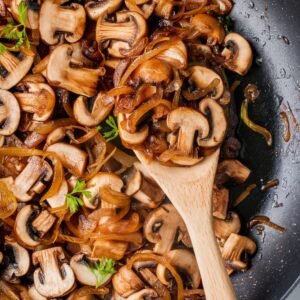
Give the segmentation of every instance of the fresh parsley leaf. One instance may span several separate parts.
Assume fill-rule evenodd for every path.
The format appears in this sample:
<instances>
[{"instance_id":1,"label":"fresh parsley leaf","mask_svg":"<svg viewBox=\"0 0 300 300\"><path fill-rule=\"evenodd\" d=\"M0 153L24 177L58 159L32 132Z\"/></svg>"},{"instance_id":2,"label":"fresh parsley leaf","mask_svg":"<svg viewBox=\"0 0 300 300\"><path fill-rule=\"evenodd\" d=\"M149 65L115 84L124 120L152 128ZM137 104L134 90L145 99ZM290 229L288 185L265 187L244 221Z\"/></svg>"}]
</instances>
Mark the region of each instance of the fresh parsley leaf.
<instances>
[{"instance_id":1,"label":"fresh parsley leaf","mask_svg":"<svg viewBox=\"0 0 300 300\"><path fill-rule=\"evenodd\" d=\"M104 126L97 126L97 128L102 134L106 140L108 142L118 137L119 133L119 131L116 119L111 115L104 121Z\"/></svg>"},{"instance_id":2,"label":"fresh parsley leaf","mask_svg":"<svg viewBox=\"0 0 300 300\"><path fill-rule=\"evenodd\" d=\"M219 23L223 25L226 32L230 32L233 31L234 24L234 20L229 16L224 16L226 17L218 17L218 19Z\"/></svg>"},{"instance_id":3,"label":"fresh parsley leaf","mask_svg":"<svg viewBox=\"0 0 300 300\"><path fill-rule=\"evenodd\" d=\"M67 205L71 213L74 213L78 211L79 207L84 205L84 203L83 201L78 194L82 194L88 199L92 197L92 195L90 191L85 190L86 184L84 181L81 181L77 180L75 186L72 191L72 192L66 195L66 197Z\"/></svg>"},{"instance_id":4,"label":"fresh parsley leaf","mask_svg":"<svg viewBox=\"0 0 300 300\"><path fill-rule=\"evenodd\" d=\"M110 258L102 258L102 259L97 262L96 262L91 266L88 265L89 271L93 273L96 278L96 288L100 287L105 281L106 277L115 273L116 273L116 271L114 267L115 265L115 260L114 260Z\"/></svg>"},{"instance_id":5,"label":"fresh parsley leaf","mask_svg":"<svg viewBox=\"0 0 300 300\"><path fill-rule=\"evenodd\" d=\"M30 44L26 31L27 6L25 2L26 1L21 1L18 7L19 18L20 24L14 24L14 21L9 19L7 25L3 29L1 33L0 34L0 38L3 38L11 40L16 40L16 42L13 47L8 47L0 43L0 56L5 51L10 51L19 49L24 43L28 49L29 47L30 49Z\"/></svg>"}]
</instances>

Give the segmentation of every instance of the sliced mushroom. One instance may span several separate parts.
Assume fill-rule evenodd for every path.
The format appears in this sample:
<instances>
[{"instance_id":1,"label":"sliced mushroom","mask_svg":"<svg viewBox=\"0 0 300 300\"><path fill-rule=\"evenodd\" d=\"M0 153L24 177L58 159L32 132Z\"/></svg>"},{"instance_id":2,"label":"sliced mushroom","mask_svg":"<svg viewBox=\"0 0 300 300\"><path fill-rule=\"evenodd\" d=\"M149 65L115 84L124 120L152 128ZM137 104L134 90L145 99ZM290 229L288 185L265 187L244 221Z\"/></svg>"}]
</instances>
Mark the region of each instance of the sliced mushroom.
<instances>
[{"instance_id":1,"label":"sliced mushroom","mask_svg":"<svg viewBox=\"0 0 300 300\"><path fill-rule=\"evenodd\" d=\"M62 5L69 1L65 0L58 1L50 0L46 0L41 4L39 23L39 28L42 40L48 44L53 45L57 44L60 40L58 34L64 33L64 37L67 42L72 43L76 42L82 38L85 29L86 17L84 7L77 3L72 3L69 5Z\"/></svg>"},{"instance_id":2,"label":"sliced mushroom","mask_svg":"<svg viewBox=\"0 0 300 300\"><path fill-rule=\"evenodd\" d=\"M220 190L217 186L214 186L213 189L212 198L213 212L213 216L220 219L225 220L227 216L227 212L229 201L229 190L225 188L221 188Z\"/></svg>"},{"instance_id":3,"label":"sliced mushroom","mask_svg":"<svg viewBox=\"0 0 300 300\"><path fill-rule=\"evenodd\" d=\"M4 300L20 300L19 294L13 286L2 280L0 280L0 296L3 297Z\"/></svg>"},{"instance_id":4,"label":"sliced mushroom","mask_svg":"<svg viewBox=\"0 0 300 300\"><path fill-rule=\"evenodd\" d=\"M33 274L34 285L40 295L51 298L64 296L66 294L71 291L75 284L75 277L73 272L71 268L68 264L64 262L65 258L65 255L61 247L54 247L43 250L35 251L32 255L32 260L34 265L39 265L40 267L35 270Z\"/></svg>"},{"instance_id":5,"label":"sliced mushroom","mask_svg":"<svg viewBox=\"0 0 300 300\"><path fill-rule=\"evenodd\" d=\"M200 113L190 108L184 107L180 107L175 109L168 114L167 121L167 125L172 131L179 130L177 142L177 149L187 156L193 154L193 149L195 133L198 132L198 135L204 138L208 135L209 131L209 125L207 119Z\"/></svg>"},{"instance_id":6,"label":"sliced mushroom","mask_svg":"<svg viewBox=\"0 0 300 300\"><path fill-rule=\"evenodd\" d=\"M223 41L225 37L225 31L223 27L216 18L210 15L206 14L196 14L191 20L191 24L197 29L201 37L205 37L207 40L207 44L210 45L221 44Z\"/></svg>"},{"instance_id":7,"label":"sliced mushroom","mask_svg":"<svg viewBox=\"0 0 300 300\"><path fill-rule=\"evenodd\" d=\"M43 237L52 227L57 219L46 210L41 211L38 207L31 205L26 205L19 211L16 218L15 223L14 231L19 241L27 247L34 247L40 244L39 238Z\"/></svg>"},{"instance_id":8,"label":"sliced mushroom","mask_svg":"<svg viewBox=\"0 0 300 300\"><path fill-rule=\"evenodd\" d=\"M74 93L85 96L90 97L94 96L96 93L99 76L103 75L103 69L92 69L83 67L77 64L72 60L72 56L73 50L72 45L63 44L63 45L57 47L50 55L49 60L46 71L46 76L51 85L61 87Z\"/></svg>"},{"instance_id":9,"label":"sliced mushroom","mask_svg":"<svg viewBox=\"0 0 300 300\"><path fill-rule=\"evenodd\" d=\"M128 247L128 243L126 242L113 241L97 240L93 245L93 249L91 254L91 258L100 259L104 257L108 257L113 259L115 260L119 260L123 258L125 254Z\"/></svg>"},{"instance_id":10,"label":"sliced mushroom","mask_svg":"<svg viewBox=\"0 0 300 300\"><path fill-rule=\"evenodd\" d=\"M21 114L19 104L17 100L13 94L9 92L4 90L0 90L0 122L1 126L0 131L0 135L5 135L5 136L13 134L17 129L19 125Z\"/></svg>"},{"instance_id":11,"label":"sliced mushroom","mask_svg":"<svg viewBox=\"0 0 300 300\"><path fill-rule=\"evenodd\" d=\"M144 288L144 284L139 278L132 270L128 269L127 264L119 269L117 273L113 276L112 281L114 290L122 297L127 297L135 293Z\"/></svg>"},{"instance_id":12,"label":"sliced mushroom","mask_svg":"<svg viewBox=\"0 0 300 300\"><path fill-rule=\"evenodd\" d=\"M89 266L94 263L88 259L84 254L78 254L74 256L73 256L70 261L70 265L73 270L77 280L82 284L85 285L91 286L95 286L97 285L96 280L96 276L90 271ZM109 274L100 281L102 282L101 286L106 285L110 280L113 274Z\"/></svg>"},{"instance_id":13,"label":"sliced mushroom","mask_svg":"<svg viewBox=\"0 0 300 300\"><path fill-rule=\"evenodd\" d=\"M205 115L210 114L211 120L211 131L208 138L203 139L199 138L197 140L198 145L204 147L214 147L222 143L224 139L226 132L227 127L227 123L224 111L222 107L214 100L210 98L206 98L200 101L199 110Z\"/></svg>"},{"instance_id":14,"label":"sliced mushroom","mask_svg":"<svg viewBox=\"0 0 300 300\"><path fill-rule=\"evenodd\" d=\"M97 22L96 31L96 40L100 46L106 41L119 42L124 42L120 44L113 52L111 46L107 51L113 56L121 58L124 57L121 50L128 48L133 48L142 38L146 36L147 32L147 25L146 21L139 13L128 11L122 11L116 13L116 23L109 22L105 21L104 15L100 16Z\"/></svg>"},{"instance_id":15,"label":"sliced mushroom","mask_svg":"<svg viewBox=\"0 0 300 300\"><path fill-rule=\"evenodd\" d=\"M241 223L238 214L234 212L230 212L227 219L223 220L216 218L213 219L213 220L215 235L220 242L223 247L224 243L232 233L238 234L240 231L241 227Z\"/></svg>"},{"instance_id":16,"label":"sliced mushroom","mask_svg":"<svg viewBox=\"0 0 300 300\"><path fill-rule=\"evenodd\" d=\"M163 254L171 250L176 237L178 231L180 231L179 240L185 241L188 234L186 227L181 217L176 210L172 204L165 204L150 212L150 213L146 218L144 224L144 234L147 240L155 244L153 251L159 253Z\"/></svg>"},{"instance_id":17,"label":"sliced mushroom","mask_svg":"<svg viewBox=\"0 0 300 300\"><path fill-rule=\"evenodd\" d=\"M114 98L109 96L102 92L99 92L93 103L93 105L90 112L87 107L87 98L83 96L78 97L75 101L73 108L74 118L82 125L91 127L99 124L108 116L112 109L114 104Z\"/></svg>"},{"instance_id":18,"label":"sliced mushroom","mask_svg":"<svg viewBox=\"0 0 300 300\"><path fill-rule=\"evenodd\" d=\"M85 4L85 8L90 19L95 20L96 22L101 15L106 14L111 14L118 10L122 3L122 0L99 0L97 1L90 1Z\"/></svg>"},{"instance_id":19,"label":"sliced mushroom","mask_svg":"<svg viewBox=\"0 0 300 300\"><path fill-rule=\"evenodd\" d=\"M257 247L256 246L255 242L248 238L234 233L231 233L229 237L226 241L223 248L222 249L222 256L225 261L226 265L235 270L243 270L247 269L248 263L242 260L241 256L243 255L241 254L246 254L253 255L255 252Z\"/></svg>"},{"instance_id":20,"label":"sliced mushroom","mask_svg":"<svg viewBox=\"0 0 300 300\"><path fill-rule=\"evenodd\" d=\"M79 177L83 175L85 170L85 168L87 161L87 156L86 152L80 149L75 146L64 143L58 143L50 145L47 149L47 151L56 153L60 159L64 167L68 169L74 176Z\"/></svg>"},{"instance_id":21,"label":"sliced mushroom","mask_svg":"<svg viewBox=\"0 0 300 300\"><path fill-rule=\"evenodd\" d=\"M48 162L37 156L33 156L28 159L27 165L15 179L7 178L8 179L7 183L13 193L18 200L22 202L26 202L32 199L35 194L40 194L46 187L42 181L49 181L52 177L53 172L51 167Z\"/></svg>"},{"instance_id":22,"label":"sliced mushroom","mask_svg":"<svg viewBox=\"0 0 300 300\"><path fill-rule=\"evenodd\" d=\"M38 293L38 292L33 284L28 290L28 294L31 300L47 300L47 298Z\"/></svg>"},{"instance_id":23,"label":"sliced mushroom","mask_svg":"<svg viewBox=\"0 0 300 300\"><path fill-rule=\"evenodd\" d=\"M38 13L39 6L39 2L41 1L33 2L30 1L27 5L27 6L26 27L32 30L37 30L39 27L39 11ZM10 3L10 9L11 13L16 20L20 21L19 11L18 8L22 0L12 0Z\"/></svg>"},{"instance_id":24,"label":"sliced mushroom","mask_svg":"<svg viewBox=\"0 0 300 300\"><path fill-rule=\"evenodd\" d=\"M219 99L223 94L224 90L224 86L223 82L221 78L216 72L211 69L201 66L193 66L188 69L190 73L189 82L195 84L198 89L205 90L215 81L217 80L218 82L214 90L209 96L213 99Z\"/></svg>"},{"instance_id":25,"label":"sliced mushroom","mask_svg":"<svg viewBox=\"0 0 300 300\"><path fill-rule=\"evenodd\" d=\"M242 76L246 74L249 70L252 64L253 58L253 53L251 47L249 43L245 38L240 35L236 33L229 33L225 38L224 42L226 46L222 52L222 56L224 56L226 60L224 64L224 67Z\"/></svg>"},{"instance_id":26,"label":"sliced mushroom","mask_svg":"<svg viewBox=\"0 0 300 300\"><path fill-rule=\"evenodd\" d=\"M129 300L143 300L148 298L150 299L158 297L158 296L157 292L153 289L147 288L145 288L131 295L126 299Z\"/></svg>"},{"instance_id":27,"label":"sliced mushroom","mask_svg":"<svg viewBox=\"0 0 300 300\"><path fill-rule=\"evenodd\" d=\"M49 119L53 112L55 105L55 94L52 88L48 84L41 83L22 82L15 87L19 91L13 94L18 100L22 110L33 114L32 119L36 121L45 121Z\"/></svg>"},{"instance_id":28,"label":"sliced mushroom","mask_svg":"<svg viewBox=\"0 0 300 300\"><path fill-rule=\"evenodd\" d=\"M33 56L26 55L25 52L19 52L18 57L8 51L4 51L0 56L0 66L2 67L0 73L0 89L8 90L19 82L27 73L30 69L32 65L34 58Z\"/></svg>"},{"instance_id":29,"label":"sliced mushroom","mask_svg":"<svg viewBox=\"0 0 300 300\"><path fill-rule=\"evenodd\" d=\"M123 143L127 144L132 145L137 145L141 144L145 141L147 137L149 132L149 128L147 125L143 126L140 130L133 133L128 132L122 125L122 122L125 121L125 117L124 114L119 114L118 117L118 122L119 134Z\"/></svg>"},{"instance_id":30,"label":"sliced mushroom","mask_svg":"<svg viewBox=\"0 0 300 300\"><path fill-rule=\"evenodd\" d=\"M66 194L68 194L68 185L66 180L64 178L62 182L62 183L56 195L53 196L48 198L47 199L48 204L53 208L60 207L64 205L66 201Z\"/></svg>"},{"instance_id":31,"label":"sliced mushroom","mask_svg":"<svg viewBox=\"0 0 300 300\"><path fill-rule=\"evenodd\" d=\"M17 243L18 242L10 241L6 241L4 244L4 253L8 258L9 261L7 266L1 276L6 281L14 283L18 283L18 278L25 275L29 270L30 266L30 257L28 251Z\"/></svg>"},{"instance_id":32,"label":"sliced mushroom","mask_svg":"<svg viewBox=\"0 0 300 300\"><path fill-rule=\"evenodd\" d=\"M78 296L78 290L73 291L68 297L67 300L98 300L96 296L94 295L92 295Z\"/></svg>"},{"instance_id":33,"label":"sliced mushroom","mask_svg":"<svg viewBox=\"0 0 300 300\"><path fill-rule=\"evenodd\" d=\"M152 179L148 178L138 170L134 166L127 175L127 182L126 189L125 193L130 196L139 201L147 207L152 208L156 208L160 204L164 197L164 193L157 185Z\"/></svg>"},{"instance_id":34,"label":"sliced mushroom","mask_svg":"<svg viewBox=\"0 0 300 300\"><path fill-rule=\"evenodd\" d=\"M183 271L188 274L191 280L193 289L196 289L200 286L201 278L196 259L194 254L189 251L185 249L174 249L165 254L165 255L169 263L173 266L181 271ZM157 267L156 273L158 278L163 284L168 285L169 283L166 277L166 268L162 265L160 263Z\"/></svg>"},{"instance_id":35,"label":"sliced mushroom","mask_svg":"<svg viewBox=\"0 0 300 300\"><path fill-rule=\"evenodd\" d=\"M246 181L249 176L251 171L247 167L237 160L225 160L220 163L219 164L217 168L217 173L215 181L217 185L221 185L225 183L229 180L231 179L238 183L242 183Z\"/></svg>"}]
</instances>

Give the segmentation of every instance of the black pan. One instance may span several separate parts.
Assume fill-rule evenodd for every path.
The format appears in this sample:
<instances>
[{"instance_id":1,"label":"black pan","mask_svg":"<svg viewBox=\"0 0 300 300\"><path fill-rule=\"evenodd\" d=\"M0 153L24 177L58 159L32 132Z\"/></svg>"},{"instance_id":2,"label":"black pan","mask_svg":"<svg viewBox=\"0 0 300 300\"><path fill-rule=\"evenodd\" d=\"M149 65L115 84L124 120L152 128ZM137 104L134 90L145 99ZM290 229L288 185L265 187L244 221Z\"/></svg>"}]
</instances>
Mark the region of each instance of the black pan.
<instances>
[{"instance_id":1,"label":"black pan","mask_svg":"<svg viewBox=\"0 0 300 300\"><path fill-rule=\"evenodd\" d=\"M254 83L260 88L261 94L256 103L251 105L249 113L252 119L270 129L273 134L274 142L272 148L268 147L262 137L252 132L241 123L238 129L238 135L243 144L240 159L254 171L251 177L244 187L251 183L260 183L276 178L280 183L278 187L262 192L257 190L243 203L238 208L239 215L246 221L253 215L266 215L274 222L286 228L287 232L281 233L269 228L265 227L265 236L257 234L255 229L251 229L250 236L258 243L258 252L253 260L251 269L244 273L238 273L233 276L233 281L239 299L256 300L266 300L285 299L289 293L300 279L300 153L300 127L292 122L292 113L300 125L300 0L237 0L232 13L235 23L235 30L243 34L251 43L255 52L255 62L251 72L244 78L236 94L237 103L239 108L243 95L243 89L248 82ZM287 111L290 106L291 111L288 115L292 134L289 142L283 141L284 128L281 123L280 112ZM232 193L232 199L240 192L242 188L236 188Z\"/></svg>"}]
</instances>

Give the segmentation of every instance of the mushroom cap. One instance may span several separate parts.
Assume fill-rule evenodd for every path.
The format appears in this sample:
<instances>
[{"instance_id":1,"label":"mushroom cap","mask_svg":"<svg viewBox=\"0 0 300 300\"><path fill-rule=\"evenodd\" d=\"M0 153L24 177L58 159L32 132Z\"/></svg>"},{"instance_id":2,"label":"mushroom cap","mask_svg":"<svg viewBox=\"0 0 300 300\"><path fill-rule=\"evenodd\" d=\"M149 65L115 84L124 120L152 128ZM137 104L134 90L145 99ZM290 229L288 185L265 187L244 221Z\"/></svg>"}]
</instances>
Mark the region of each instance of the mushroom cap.
<instances>
[{"instance_id":1,"label":"mushroom cap","mask_svg":"<svg viewBox=\"0 0 300 300\"><path fill-rule=\"evenodd\" d=\"M70 43L76 42L82 38L85 29L86 17L85 11L83 6L77 3L73 3L68 6L62 6L60 5L68 1L64 0L60 1L46 0L42 2L40 10L39 27L41 38L43 41L49 45L54 45L58 43L60 39L59 38L58 33L65 33L65 39Z\"/></svg>"},{"instance_id":2,"label":"mushroom cap","mask_svg":"<svg viewBox=\"0 0 300 300\"><path fill-rule=\"evenodd\" d=\"M32 119L36 121L45 121L50 118L53 112L55 105L55 94L53 90L49 85L44 83L25 82L20 84L25 90L25 92L15 92L14 95L18 100L20 104L22 110L33 113Z\"/></svg>"},{"instance_id":3,"label":"mushroom cap","mask_svg":"<svg viewBox=\"0 0 300 300\"><path fill-rule=\"evenodd\" d=\"M118 116L118 122L119 134L122 141L130 145L137 145L141 144L145 141L148 136L149 131L149 127L147 125L143 126L140 130L133 133L128 132L127 130L123 128L122 123L125 118L124 114L121 114L121 112Z\"/></svg>"},{"instance_id":4,"label":"mushroom cap","mask_svg":"<svg viewBox=\"0 0 300 300\"><path fill-rule=\"evenodd\" d=\"M170 81L172 74L172 70L170 65L164 61L156 58L152 58L152 59L146 61L138 67L135 70L132 75L132 79L136 81L141 81L147 83L151 83L155 84L162 83L167 83Z\"/></svg>"},{"instance_id":5,"label":"mushroom cap","mask_svg":"<svg viewBox=\"0 0 300 300\"><path fill-rule=\"evenodd\" d=\"M200 89L206 89L213 81L214 80L218 78L219 82L216 87L215 91L213 95L210 95L210 98L215 99L219 99L222 95L224 91L224 85L222 80L220 76L215 72L211 69L201 66L195 66L188 68L191 73L189 80L190 81L194 82L196 86Z\"/></svg>"},{"instance_id":6,"label":"mushroom cap","mask_svg":"<svg viewBox=\"0 0 300 300\"><path fill-rule=\"evenodd\" d=\"M77 254L72 257L70 261L70 265L74 272L77 280L82 284L92 286L96 286L96 277L89 269L85 260L84 259L84 254ZM101 280L102 284L100 285L102 286L106 284L111 280L112 274L108 274L106 277Z\"/></svg>"},{"instance_id":7,"label":"mushroom cap","mask_svg":"<svg viewBox=\"0 0 300 300\"><path fill-rule=\"evenodd\" d=\"M33 205L24 205L18 213L16 218L15 223L14 231L19 241L26 246L31 247L35 247L40 244L40 242L35 240L31 237L30 233L28 230L28 224L27 226L30 217L34 214L34 210L32 206Z\"/></svg>"},{"instance_id":8,"label":"mushroom cap","mask_svg":"<svg viewBox=\"0 0 300 300\"><path fill-rule=\"evenodd\" d=\"M227 122L223 108L214 100L210 98L206 98L202 100L201 101L199 105L199 110L205 115L209 114L208 113L208 109L210 111L211 119L212 119L211 124L212 127L211 132L208 138L204 139L197 139L197 142L199 146L206 147L214 147L222 143L224 139L226 132L227 126Z\"/></svg>"},{"instance_id":9,"label":"mushroom cap","mask_svg":"<svg viewBox=\"0 0 300 300\"><path fill-rule=\"evenodd\" d=\"M225 31L223 27L216 18L210 15L206 14L196 14L191 20L191 24L195 26L198 30L199 31L201 36L205 36L207 39L207 43L210 45L221 44L223 41L225 37Z\"/></svg>"},{"instance_id":10,"label":"mushroom cap","mask_svg":"<svg viewBox=\"0 0 300 300\"><path fill-rule=\"evenodd\" d=\"M3 78L0 74L0 89L8 90L18 83L28 72L33 64L34 58L35 57L27 55L21 51L18 58L8 51L6 51L0 55L0 64L7 70L8 74L4 77Z\"/></svg>"},{"instance_id":11,"label":"mushroom cap","mask_svg":"<svg viewBox=\"0 0 300 300\"><path fill-rule=\"evenodd\" d=\"M253 53L250 45L248 41L242 36L236 33L232 33L227 34L224 41L225 47L222 53L223 56L228 57L225 62L224 65L226 68L242 76L244 76L249 70L252 64L253 58Z\"/></svg>"},{"instance_id":12,"label":"mushroom cap","mask_svg":"<svg viewBox=\"0 0 300 300\"><path fill-rule=\"evenodd\" d=\"M5 248L11 248L14 257L14 261L10 263L3 273L2 276L5 280L9 281L15 277L20 277L25 275L28 271L30 267L30 257L28 251L17 243L18 242L5 242Z\"/></svg>"},{"instance_id":13,"label":"mushroom cap","mask_svg":"<svg viewBox=\"0 0 300 300\"><path fill-rule=\"evenodd\" d=\"M57 143L50 145L47 149L47 151L56 153L60 159L64 167L68 169L74 176L79 177L83 175L87 161L87 156L86 152L80 149L75 146L64 143Z\"/></svg>"},{"instance_id":14,"label":"mushroom cap","mask_svg":"<svg viewBox=\"0 0 300 300\"><path fill-rule=\"evenodd\" d=\"M121 0L98 0L96 1L90 1L85 4L85 8L87 12L89 18L96 21L101 15L105 13L107 14L111 14L115 12L121 5L123 1Z\"/></svg>"},{"instance_id":15,"label":"mushroom cap","mask_svg":"<svg viewBox=\"0 0 300 300\"><path fill-rule=\"evenodd\" d=\"M172 204L164 204L149 213L145 220L143 228L144 230L144 235L148 241L156 244L154 248L154 252L163 254L171 250L178 230L179 228L183 237L187 232L186 227L181 217L178 213L175 208Z\"/></svg>"},{"instance_id":16,"label":"mushroom cap","mask_svg":"<svg viewBox=\"0 0 300 300\"><path fill-rule=\"evenodd\" d=\"M32 285L28 290L28 295L29 295L31 300L47 300L47 298L38 293L38 291L36 289L34 285Z\"/></svg>"},{"instance_id":17,"label":"mushroom cap","mask_svg":"<svg viewBox=\"0 0 300 300\"><path fill-rule=\"evenodd\" d=\"M0 90L0 123L2 123L2 125L0 131L0 135L5 135L5 136L13 134L17 129L19 125L21 115L19 103L13 94L9 92L4 90Z\"/></svg>"},{"instance_id":18,"label":"mushroom cap","mask_svg":"<svg viewBox=\"0 0 300 300\"><path fill-rule=\"evenodd\" d=\"M93 104L92 111L90 112L87 107L87 98L83 96L77 98L74 103L73 109L74 117L78 123L82 125L91 127L92 126L96 126L104 120L108 116L112 109L114 104L114 100L113 97L106 96L106 94L102 92L99 92Z\"/></svg>"},{"instance_id":19,"label":"mushroom cap","mask_svg":"<svg viewBox=\"0 0 300 300\"><path fill-rule=\"evenodd\" d=\"M209 132L209 125L207 119L199 112L193 109L185 107L180 107L173 110L168 114L167 119L167 126L173 131L179 128L179 132L177 142L177 150L182 151L184 155L192 153L194 141L195 132L198 131L198 135L202 137L206 137Z\"/></svg>"},{"instance_id":20,"label":"mushroom cap","mask_svg":"<svg viewBox=\"0 0 300 300\"><path fill-rule=\"evenodd\" d=\"M176 268L183 271L188 274L192 281L193 289L197 289L199 286L201 282L201 278L197 262L194 254L193 254L189 251L185 249L174 249L165 254L165 256L168 260L169 263ZM159 264L158 264L156 272L158 278L162 283L167 284L169 283L166 279L166 269L163 265Z\"/></svg>"}]
</instances>

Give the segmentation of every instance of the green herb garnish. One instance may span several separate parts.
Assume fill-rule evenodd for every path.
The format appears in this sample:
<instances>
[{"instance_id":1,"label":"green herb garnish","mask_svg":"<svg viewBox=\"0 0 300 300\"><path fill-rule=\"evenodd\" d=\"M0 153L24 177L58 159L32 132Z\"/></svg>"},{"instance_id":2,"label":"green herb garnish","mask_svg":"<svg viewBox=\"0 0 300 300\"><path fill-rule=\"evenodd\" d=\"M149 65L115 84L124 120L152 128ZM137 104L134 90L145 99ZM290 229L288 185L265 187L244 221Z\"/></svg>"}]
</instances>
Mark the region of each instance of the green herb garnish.
<instances>
[{"instance_id":1,"label":"green herb garnish","mask_svg":"<svg viewBox=\"0 0 300 300\"><path fill-rule=\"evenodd\" d=\"M223 25L225 29L226 32L231 32L233 30L234 24L234 20L229 16L225 16L227 17L218 17L218 19L219 23Z\"/></svg>"},{"instance_id":2,"label":"green herb garnish","mask_svg":"<svg viewBox=\"0 0 300 300\"><path fill-rule=\"evenodd\" d=\"M93 264L93 266L88 266L89 271L93 273L96 278L96 288L100 287L105 281L106 277L115 273L116 273L116 271L114 267L115 265L115 260L114 260L110 258L104 258L99 261Z\"/></svg>"},{"instance_id":3,"label":"green herb garnish","mask_svg":"<svg viewBox=\"0 0 300 300\"><path fill-rule=\"evenodd\" d=\"M100 126L100 124L97 128L102 134L106 140L108 142L118 137L119 133L119 131L116 119L111 115L103 122L105 123L104 126Z\"/></svg>"},{"instance_id":4,"label":"green herb garnish","mask_svg":"<svg viewBox=\"0 0 300 300\"><path fill-rule=\"evenodd\" d=\"M26 31L27 6L25 2L26 1L21 1L19 5L18 6L19 20L20 24L16 24L12 21L14 20L9 20L8 23L5 28L4 28L0 34L0 38L3 38L12 40L16 40L16 44L12 47L8 47L0 42L0 55L4 53L2 52L9 51L13 51L19 49L24 43L28 49L29 47L30 49L30 44Z\"/></svg>"},{"instance_id":5,"label":"green herb garnish","mask_svg":"<svg viewBox=\"0 0 300 300\"><path fill-rule=\"evenodd\" d=\"M87 198L90 199L92 196L91 192L86 190L85 191L86 183L83 181L81 181L77 180L75 186L72 191L72 192L67 194L66 197L67 205L71 213L74 213L78 211L79 207L79 206L83 206L84 202L83 201L78 195L78 194L82 194L83 195Z\"/></svg>"}]
</instances>

